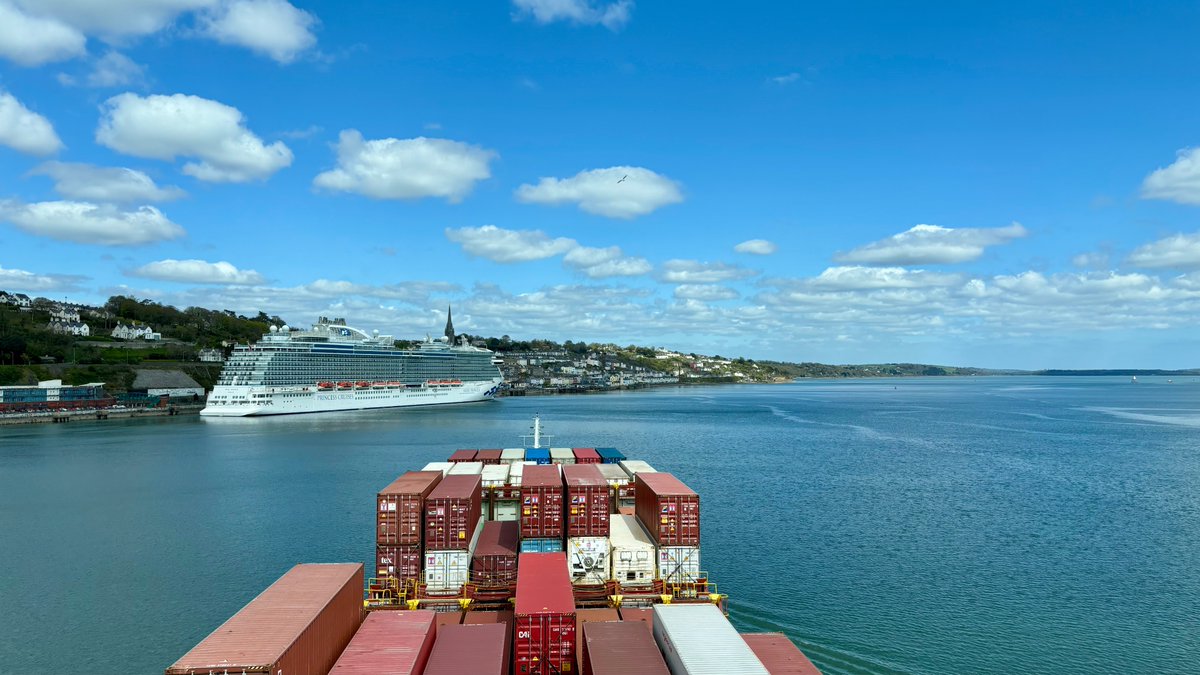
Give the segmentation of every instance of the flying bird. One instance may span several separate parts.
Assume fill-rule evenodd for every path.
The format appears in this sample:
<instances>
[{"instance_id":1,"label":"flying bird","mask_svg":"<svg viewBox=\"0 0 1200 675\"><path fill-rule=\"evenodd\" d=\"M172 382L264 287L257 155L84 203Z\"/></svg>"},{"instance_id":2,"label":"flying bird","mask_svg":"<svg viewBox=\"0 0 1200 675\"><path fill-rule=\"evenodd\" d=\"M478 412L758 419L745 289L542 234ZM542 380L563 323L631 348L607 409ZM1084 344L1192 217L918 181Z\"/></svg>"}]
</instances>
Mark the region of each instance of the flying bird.
<instances>
[{"instance_id":1,"label":"flying bird","mask_svg":"<svg viewBox=\"0 0 1200 675\"><path fill-rule=\"evenodd\" d=\"M622 178L617 181L618 185L619 184L623 182L627 179L628 176L626 175L625 174Z\"/></svg>"}]
</instances>

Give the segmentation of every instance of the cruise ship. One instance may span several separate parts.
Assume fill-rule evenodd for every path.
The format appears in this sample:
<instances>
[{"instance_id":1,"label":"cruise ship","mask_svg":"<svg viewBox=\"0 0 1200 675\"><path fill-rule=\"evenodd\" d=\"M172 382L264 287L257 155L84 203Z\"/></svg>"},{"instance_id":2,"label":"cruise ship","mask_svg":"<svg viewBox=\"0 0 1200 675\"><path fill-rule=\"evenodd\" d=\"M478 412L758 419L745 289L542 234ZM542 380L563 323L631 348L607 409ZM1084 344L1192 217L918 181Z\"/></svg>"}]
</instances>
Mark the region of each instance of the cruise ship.
<instances>
[{"instance_id":1,"label":"cruise ship","mask_svg":"<svg viewBox=\"0 0 1200 675\"><path fill-rule=\"evenodd\" d=\"M456 341L449 311L445 335L427 339L411 348L397 349L391 336L365 332L347 325L344 320L321 318L308 330L272 326L255 345L237 345L228 360L200 415L214 417L240 417L477 402L494 398L503 381L498 358L489 350L471 346L464 338Z\"/></svg>"}]
</instances>

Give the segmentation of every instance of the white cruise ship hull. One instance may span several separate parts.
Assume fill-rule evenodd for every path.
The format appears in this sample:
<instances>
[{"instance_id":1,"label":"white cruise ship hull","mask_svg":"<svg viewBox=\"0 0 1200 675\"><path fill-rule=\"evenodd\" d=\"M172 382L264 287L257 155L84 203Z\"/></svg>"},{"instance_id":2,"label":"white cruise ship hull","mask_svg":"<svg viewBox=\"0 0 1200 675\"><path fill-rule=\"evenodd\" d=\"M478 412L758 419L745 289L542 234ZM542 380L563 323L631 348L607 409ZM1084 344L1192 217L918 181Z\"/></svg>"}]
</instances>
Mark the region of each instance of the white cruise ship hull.
<instances>
[{"instance_id":1,"label":"white cruise ship hull","mask_svg":"<svg viewBox=\"0 0 1200 675\"><path fill-rule=\"evenodd\" d=\"M452 385L438 385L409 388L358 388L347 390L322 390L315 386L294 388L226 385L217 385L209 396L209 403L199 414L208 417L240 417L376 409L478 402L493 399L502 381L498 378L490 381L470 382Z\"/></svg>"}]
</instances>

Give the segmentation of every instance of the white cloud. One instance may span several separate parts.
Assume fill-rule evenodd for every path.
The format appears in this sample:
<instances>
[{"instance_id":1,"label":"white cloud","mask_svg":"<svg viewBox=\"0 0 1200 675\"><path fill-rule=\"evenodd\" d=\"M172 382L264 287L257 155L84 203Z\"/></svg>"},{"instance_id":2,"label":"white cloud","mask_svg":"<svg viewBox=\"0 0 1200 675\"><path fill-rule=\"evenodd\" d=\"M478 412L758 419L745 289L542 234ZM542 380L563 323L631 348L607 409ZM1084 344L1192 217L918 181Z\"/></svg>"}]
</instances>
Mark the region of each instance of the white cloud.
<instances>
[{"instance_id":1,"label":"white cloud","mask_svg":"<svg viewBox=\"0 0 1200 675\"><path fill-rule=\"evenodd\" d=\"M0 289L6 290L10 292L30 292L34 293L56 291L75 290L79 289L79 284L88 278L78 275L40 274L18 269L0 267Z\"/></svg>"},{"instance_id":2,"label":"white cloud","mask_svg":"<svg viewBox=\"0 0 1200 675\"><path fill-rule=\"evenodd\" d=\"M203 33L221 43L242 46L266 55L280 63L290 63L301 53L315 45L317 40L312 31L317 21L315 16L292 5L284 0L234 0L223 3L215 12L203 16L201 20Z\"/></svg>"},{"instance_id":3,"label":"white cloud","mask_svg":"<svg viewBox=\"0 0 1200 675\"><path fill-rule=\"evenodd\" d=\"M127 203L168 201L185 196L186 192L175 186L159 187L145 172L119 167L99 167L81 163L47 162L31 171L35 175L48 175L55 179L55 191L67 198L86 201Z\"/></svg>"},{"instance_id":4,"label":"white cloud","mask_svg":"<svg viewBox=\"0 0 1200 675\"><path fill-rule=\"evenodd\" d=\"M120 87L141 84L145 81L144 67L136 63L121 53L114 51L110 51L94 62L92 71L88 76L86 82L89 87Z\"/></svg>"},{"instance_id":5,"label":"white cloud","mask_svg":"<svg viewBox=\"0 0 1200 675\"><path fill-rule=\"evenodd\" d=\"M791 84L801 79L800 73L796 72L792 72L785 75L772 77L769 79L776 84L783 85Z\"/></svg>"},{"instance_id":6,"label":"white cloud","mask_svg":"<svg viewBox=\"0 0 1200 675\"><path fill-rule=\"evenodd\" d=\"M662 280L669 283L692 284L706 284L743 279L757 275L759 272L730 264L717 262L713 263L690 260L672 259L663 264Z\"/></svg>"},{"instance_id":7,"label":"white cloud","mask_svg":"<svg viewBox=\"0 0 1200 675\"><path fill-rule=\"evenodd\" d=\"M1095 251L1078 254L1072 257L1072 265L1076 267L1095 270L1100 270L1109 268L1110 264L1110 254L1105 251Z\"/></svg>"},{"instance_id":8,"label":"white cloud","mask_svg":"<svg viewBox=\"0 0 1200 675\"><path fill-rule=\"evenodd\" d=\"M1200 147L1180 150L1174 163L1164 168L1157 169L1144 179L1141 192L1143 198L1168 200L1186 204L1200 205Z\"/></svg>"},{"instance_id":9,"label":"white cloud","mask_svg":"<svg viewBox=\"0 0 1200 675\"><path fill-rule=\"evenodd\" d=\"M432 295L443 295L462 291L460 286L446 282L433 282L413 281L381 286L361 284L343 280L319 279L302 287L303 292L322 297L361 296L397 300L416 305L427 305Z\"/></svg>"},{"instance_id":10,"label":"white cloud","mask_svg":"<svg viewBox=\"0 0 1200 675\"><path fill-rule=\"evenodd\" d=\"M167 27L182 13L215 5L218 0L105 0L101 2L90 0L17 0L17 4L30 13L55 19L89 35L96 35L108 41L115 41L125 37L149 35Z\"/></svg>"},{"instance_id":11,"label":"white cloud","mask_svg":"<svg viewBox=\"0 0 1200 675\"><path fill-rule=\"evenodd\" d=\"M960 263L976 259L982 255L986 247L1005 243L1027 235L1027 230L1020 224L1015 222L1008 226L997 228L946 228L934 225L917 225L906 231L834 256L834 261L841 262L876 264L907 265Z\"/></svg>"},{"instance_id":12,"label":"white cloud","mask_svg":"<svg viewBox=\"0 0 1200 675\"><path fill-rule=\"evenodd\" d=\"M28 109L10 93L0 90L0 145L6 145L24 153L38 155L50 155L62 149L63 145L49 121L44 117Z\"/></svg>"},{"instance_id":13,"label":"white cloud","mask_svg":"<svg viewBox=\"0 0 1200 675\"><path fill-rule=\"evenodd\" d=\"M1140 246L1132 252L1128 259L1128 263L1137 267L1152 268L1200 269L1200 232L1188 234L1179 234Z\"/></svg>"},{"instance_id":14,"label":"white cloud","mask_svg":"<svg viewBox=\"0 0 1200 675\"><path fill-rule=\"evenodd\" d=\"M486 225L478 228L445 229L445 233L448 239L461 245L464 251L470 255L486 258L495 262L503 263L524 262L543 259L567 253L578 247L578 243L574 239L562 238L551 238L541 231L533 230L518 231L499 228L493 225Z\"/></svg>"},{"instance_id":15,"label":"white cloud","mask_svg":"<svg viewBox=\"0 0 1200 675\"><path fill-rule=\"evenodd\" d=\"M683 284L675 287L674 294L676 298L707 302L734 299L740 295L736 290L715 284Z\"/></svg>"},{"instance_id":16,"label":"white cloud","mask_svg":"<svg viewBox=\"0 0 1200 675\"><path fill-rule=\"evenodd\" d=\"M315 186L326 189L357 193L379 199L416 199L426 197L441 197L452 203L460 202L472 189L477 182L490 177L489 162L498 155L493 151L456 141L420 137L402 140L393 138L365 141L358 131L351 129L341 132L337 147L338 165L336 169L319 174L314 181Z\"/></svg>"},{"instance_id":17,"label":"white cloud","mask_svg":"<svg viewBox=\"0 0 1200 675\"><path fill-rule=\"evenodd\" d=\"M54 18L27 14L6 0L0 0L0 56L25 66L34 66L81 56L86 52L86 37L78 30Z\"/></svg>"},{"instance_id":18,"label":"white cloud","mask_svg":"<svg viewBox=\"0 0 1200 675\"><path fill-rule=\"evenodd\" d=\"M561 179L542 177L537 185L523 184L516 191L516 197L520 202L556 205L576 202L583 211L608 217L627 219L647 214L664 206L684 200L678 183L651 170L639 167L618 166L608 168L583 171L570 178Z\"/></svg>"},{"instance_id":19,"label":"white cloud","mask_svg":"<svg viewBox=\"0 0 1200 675\"><path fill-rule=\"evenodd\" d=\"M833 288L854 290L892 288L918 288L934 286L950 286L959 283L962 278L958 275L932 273L921 270L911 270L899 267L881 268L854 266L829 267L809 283L813 285Z\"/></svg>"},{"instance_id":20,"label":"white cloud","mask_svg":"<svg viewBox=\"0 0 1200 675\"><path fill-rule=\"evenodd\" d=\"M240 285L254 285L264 283L264 277L254 270L240 270L229 262L221 261L214 263L196 259L180 260L166 259L144 265L129 273L135 276L165 281L185 283Z\"/></svg>"},{"instance_id":21,"label":"white cloud","mask_svg":"<svg viewBox=\"0 0 1200 675\"><path fill-rule=\"evenodd\" d=\"M590 278L606 278L624 276L641 276L649 273L654 268L646 259L638 257L626 257L618 246L603 248L597 248L578 246L567 253L564 257L564 265L575 268Z\"/></svg>"},{"instance_id":22,"label":"white cloud","mask_svg":"<svg viewBox=\"0 0 1200 675\"><path fill-rule=\"evenodd\" d=\"M767 240L759 239L752 239L737 244L734 248L735 252L759 255L770 255L776 252L778 247L774 243Z\"/></svg>"},{"instance_id":23,"label":"white cloud","mask_svg":"<svg viewBox=\"0 0 1200 675\"><path fill-rule=\"evenodd\" d=\"M133 210L123 210L113 205L82 202L58 201L24 204L13 201L0 201L0 218L31 234L80 243L117 246L145 244L182 237L185 233L183 228L167 219L160 211L151 206L143 206Z\"/></svg>"},{"instance_id":24,"label":"white cloud","mask_svg":"<svg viewBox=\"0 0 1200 675\"><path fill-rule=\"evenodd\" d=\"M629 21L634 4L633 0L617 0L613 2L595 2L591 0L512 0L516 10L515 17L530 17L538 23L546 24L558 21L564 21L579 25L602 25L611 30L618 30Z\"/></svg>"},{"instance_id":25,"label":"white cloud","mask_svg":"<svg viewBox=\"0 0 1200 675\"><path fill-rule=\"evenodd\" d=\"M291 164L293 156L289 148L280 141L266 146L261 139L246 128L241 111L219 102L184 94L141 96L125 93L109 99L101 108L102 114L96 137L98 142L117 151L134 156L173 161L178 156L200 158L200 162L189 162L183 167L183 172L201 180L217 182L244 182L265 178Z\"/></svg>"}]
</instances>

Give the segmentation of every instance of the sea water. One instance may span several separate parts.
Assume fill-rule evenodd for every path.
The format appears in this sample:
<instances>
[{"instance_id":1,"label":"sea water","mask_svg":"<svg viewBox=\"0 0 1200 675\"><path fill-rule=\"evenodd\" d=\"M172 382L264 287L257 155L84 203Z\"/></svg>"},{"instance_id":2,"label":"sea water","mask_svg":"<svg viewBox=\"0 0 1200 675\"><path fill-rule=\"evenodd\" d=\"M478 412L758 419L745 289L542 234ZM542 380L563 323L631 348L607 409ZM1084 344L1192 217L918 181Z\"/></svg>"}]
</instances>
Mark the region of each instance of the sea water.
<instances>
[{"instance_id":1,"label":"sea water","mask_svg":"<svg viewBox=\"0 0 1200 675\"><path fill-rule=\"evenodd\" d=\"M456 407L242 419L182 418L0 427L0 673L156 673L165 668L295 563L372 560L374 494L399 473L444 458L457 448L516 447L538 412L553 446L611 446L677 475L702 495L702 566L731 599L731 617L742 631L784 631L827 673L1187 673L1200 668L1200 383L1193 378L1013 378L815 381L773 386L681 387L589 396L518 398Z\"/></svg>"}]
</instances>

